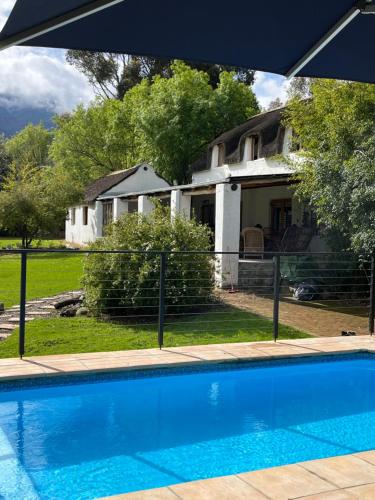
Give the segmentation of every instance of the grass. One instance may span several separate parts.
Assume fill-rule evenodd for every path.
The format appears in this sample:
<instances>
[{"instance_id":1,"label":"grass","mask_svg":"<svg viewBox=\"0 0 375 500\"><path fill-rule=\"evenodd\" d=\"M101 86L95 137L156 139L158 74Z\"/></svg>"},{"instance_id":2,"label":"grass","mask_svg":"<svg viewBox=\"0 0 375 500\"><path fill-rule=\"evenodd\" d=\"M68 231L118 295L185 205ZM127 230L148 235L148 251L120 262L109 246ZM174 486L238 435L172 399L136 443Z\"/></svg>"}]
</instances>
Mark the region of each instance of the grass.
<instances>
[{"instance_id":1,"label":"grass","mask_svg":"<svg viewBox=\"0 0 375 500\"><path fill-rule=\"evenodd\" d=\"M54 239L52 240L36 240L32 242L31 247L34 248L40 247L47 248L53 248L60 247L64 245L64 240L59 240ZM12 237L0 237L0 249L11 248L21 248L21 239Z\"/></svg>"},{"instance_id":2,"label":"grass","mask_svg":"<svg viewBox=\"0 0 375 500\"><path fill-rule=\"evenodd\" d=\"M27 267L27 300L52 296L65 291L76 290L80 288L80 277L82 273L82 255L54 254L36 254L28 256ZM6 307L19 303L20 283L20 255L8 255L0 256L0 302L4 302Z\"/></svg>"},{"instance_id":3,"label":"grass","mask_svg":"<svg viewBox=\"0 0 375 500\"><path fill-rule=\"evenodd\" d=\"M87 352L99 352L157 347L157 326L138 325L133 327L122 324L101 321L93 318L78 317L76 318L52 318L32 321L26 324L26 356L76 353ZM164 337L165 347L236 342L263 341L272 339L272 322L265 318L232 307L230 311L218 314L214 312L184 317L183 322L177 323L167 320ZM18 336L16 332L0 344L0 358L14 357L18 356ZM308 334L286 326L280 325L280 339L306 338Z\"/></svg>"}]
</instances>

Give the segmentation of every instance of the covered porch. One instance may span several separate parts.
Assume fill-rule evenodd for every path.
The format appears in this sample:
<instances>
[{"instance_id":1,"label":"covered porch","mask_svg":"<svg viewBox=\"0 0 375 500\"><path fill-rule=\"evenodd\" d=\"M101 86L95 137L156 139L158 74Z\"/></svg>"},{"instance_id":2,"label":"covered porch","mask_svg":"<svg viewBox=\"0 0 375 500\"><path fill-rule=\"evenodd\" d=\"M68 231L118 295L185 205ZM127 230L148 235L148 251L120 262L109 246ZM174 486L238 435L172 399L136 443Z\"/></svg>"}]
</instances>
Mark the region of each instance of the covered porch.
<instances>
[{"instance_id":1,"label":"covered porch","mask_svg":"<svg viewBox=\"0 0 375 500\"><path fill-rule=\"evenodd\" d=\"M265 267L267 258L267 252L286 251L290 252L305 251L313 244L315 252L317 230L314 214L294 196L295 181L288 175L234 177L204 183L190 184L140 192L129 193L123 196L109 200L102 199L97 202L105 208L109 203L113 207L107 223L118 218L122 213L135 211L146 214L153 210L153 198L171 207L171 217L181 214L189 218L194 217L200 223L208 225L212 231L212 248L217 254L216 277L219 287L238 285L239 265L250 273L249 266ZM251 233L257 234L255 240ZM107 224L103 218L103 227Z\"/></svg>"}]
</instances>

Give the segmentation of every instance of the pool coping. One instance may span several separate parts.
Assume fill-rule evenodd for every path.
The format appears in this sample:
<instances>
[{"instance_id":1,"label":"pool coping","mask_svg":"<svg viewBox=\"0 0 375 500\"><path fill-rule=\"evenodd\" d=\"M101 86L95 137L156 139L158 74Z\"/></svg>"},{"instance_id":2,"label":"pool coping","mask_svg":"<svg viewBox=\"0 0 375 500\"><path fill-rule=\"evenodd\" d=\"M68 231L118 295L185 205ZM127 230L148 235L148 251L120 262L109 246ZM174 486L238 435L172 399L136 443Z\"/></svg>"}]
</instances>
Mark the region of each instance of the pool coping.
<instances>
[{"instance_id":1,"label":"pool coping","mask_svg":"<svg viewBox=\"0 0 375 500\"><path fill-rule=\"evenodd\" d=\"M375 353L375 337L367 336L350 337L309 338L288 340L239 343L216 344L169 348L103 352L25 357L22 360L18 358L6 358L0 359L0 382L45 377L56 377L70 375L83 375L121 371L144 370L215 364L230 362L262 361L292 358L298 358L337 354Z\"/></svg>"},{"instance_id":2,"label":"pool coping","mask_svg":"<svg viewBox=\"0 0 375 500\"><path fill-rule=\"evenodd\" d=\"M278 360L346 354L375 353L375 337L367 336L350 337L309 338L288 340L241 343L221 344L142 350L27 357L21 360L17 358L0 359L0 382L17 381L74 375L138 371L229 363ZM356 498L367 499L375 498L375 449L364 452L249 472L233 475L177 484L166 487L112 496L105 498L131 500L172 500L177 498L185 500L202 499L206 500L237 499L263 500L268 499L282 500L302 498L310 500L343 500Z\"/></svg>"}]
</instances>

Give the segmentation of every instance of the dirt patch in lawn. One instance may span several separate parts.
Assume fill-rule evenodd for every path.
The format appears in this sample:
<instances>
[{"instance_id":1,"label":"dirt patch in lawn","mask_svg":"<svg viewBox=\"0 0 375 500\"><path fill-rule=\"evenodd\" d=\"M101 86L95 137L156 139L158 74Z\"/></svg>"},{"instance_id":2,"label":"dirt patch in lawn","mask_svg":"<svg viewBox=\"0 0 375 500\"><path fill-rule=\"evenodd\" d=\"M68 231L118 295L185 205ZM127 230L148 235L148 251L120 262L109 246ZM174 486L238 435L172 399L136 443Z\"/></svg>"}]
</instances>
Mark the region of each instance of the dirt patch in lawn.
<instances>
[{"instance_id":1,"label":"dirt patch in lawn","mask_svg":"<svg viewBox=\"0 0 375 500\"><path fill-rule=\"evenodd\" d=\"M321 336L328 337L341 335L342 330L349 331L354 331L359 335L363 335L368 334L368 308L364 306L353 307L349 304L341 303L299 302L291 298L287 298L280 301L280 323L298 329L315 336ZM219 291L218 295L224 302L231 305L271 319L273 312L273 302L272 298L266 298L254 295L240 292L236 293L228 293L228 291Z\"/></svg>"}]
</instances>

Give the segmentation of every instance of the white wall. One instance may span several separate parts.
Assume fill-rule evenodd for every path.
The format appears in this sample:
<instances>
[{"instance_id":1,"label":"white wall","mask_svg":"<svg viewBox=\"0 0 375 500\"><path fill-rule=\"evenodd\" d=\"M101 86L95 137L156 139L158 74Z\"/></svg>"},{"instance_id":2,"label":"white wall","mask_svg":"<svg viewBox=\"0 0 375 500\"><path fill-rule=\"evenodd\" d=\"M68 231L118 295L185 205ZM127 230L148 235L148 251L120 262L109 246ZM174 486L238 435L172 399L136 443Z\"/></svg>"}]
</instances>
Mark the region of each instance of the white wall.
<instances>
[{"instance_id":1,"label":"white wall","mask_svg":"<svg viewBox=\"0 0 375 500\"><path fill-rule=\"evenodd\" d=\"M243 157L242 161L234 164L225 164L219 167L217 166L218 160L218 147L215 145L212 150L211 160L211 164L209 168L203 171L193 173L192 178L192 183L196 184L222 180L229 177L244 176L274 175L292 173L292 169L282 161L269 158L260 158L256 160L248 160L251 155L252 144L250 140L246 140ZM282 151L284 155L288 155L290 151L291 129L287 129L284 138Z\"/></svg>"},{"instance_id":2,"label":"white wall","mask_svg":"<svg viewBox=\"0 0 375 500\"><path fill-rule=\"evenodd\" d=\"M72 208L69 209L69 211L65 226L65 238L67 242L78 244L85 244L94 241L97 233L95 210L95 203L91 203L86 205L77 205L75 208L75 223L73 226L71 219ZM84 206L88 206L88 224L86 225L83 224L83 210Z\"/></svg>"},{"instance_id":3,"label":"white wall","mask_svg":"<svg viewBox=\"0 0 375 500\"><path fill-rule=\"evenodd\" d=\"M68 242L79 244L89 243L102 236L102 204L99 200L94 203L90 203L88 213L88 225L83 225L83 205L76 205L76 221L73 226L70 219L71 209L69 209L69 216L66 225L65 237ZM109 198L133 192L146 191L150 189L156 189L170 186L166 181L157 175L151 167L145 165L139 167L136 172L126 179L107 191L100 195L104 198ZM113 212L115 221L123 213L127 211L128 202L120 200L114 200L114 208Z\"/></svg>"},{"instance_id":4,"label":"white wall","mask_svg":"<svg viewBox=\"0 0 375 500\"><path fill-rule=\"evenodd\" d=\"M168 187L169 185L166 181L157 175L151 167L145 166L141 166L137 171L128 178L118 184L101 195L102 196L114 196L129 193L143 191L160 188ZM145 167L148 169L144 170Z\"/></svg>"},{"instance_id":5,"label":"white wall","mask_svg":"<svg viewBox=\"0 0 375 500\"><path fill-rule=\"evenodd\" d=\"M216 189L215 218L215 252L238 252L240 239L240 218L241 196L241 185L227 184L217 184ZM218 253L216 257L216 265L215 274L217 285L221 287L229 286L237 284L238 280L238 254L223 254Z\"/></svg>"}]
</instances>

